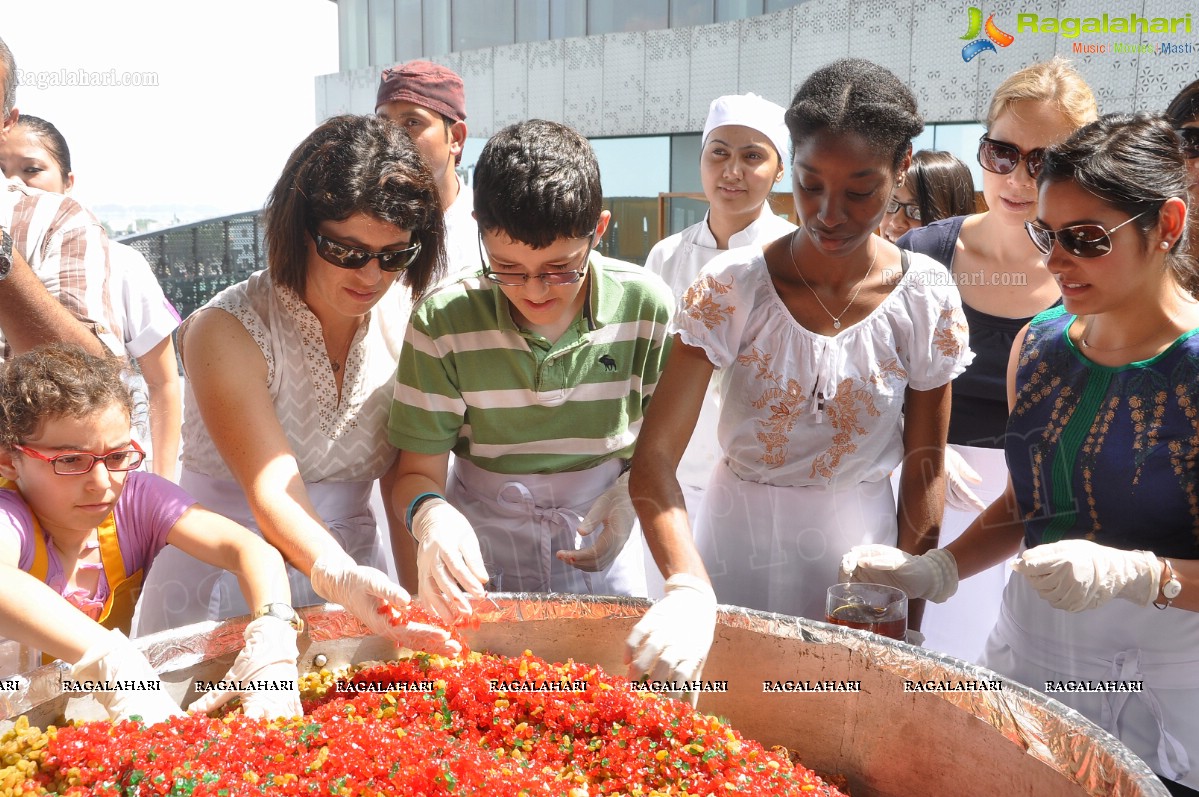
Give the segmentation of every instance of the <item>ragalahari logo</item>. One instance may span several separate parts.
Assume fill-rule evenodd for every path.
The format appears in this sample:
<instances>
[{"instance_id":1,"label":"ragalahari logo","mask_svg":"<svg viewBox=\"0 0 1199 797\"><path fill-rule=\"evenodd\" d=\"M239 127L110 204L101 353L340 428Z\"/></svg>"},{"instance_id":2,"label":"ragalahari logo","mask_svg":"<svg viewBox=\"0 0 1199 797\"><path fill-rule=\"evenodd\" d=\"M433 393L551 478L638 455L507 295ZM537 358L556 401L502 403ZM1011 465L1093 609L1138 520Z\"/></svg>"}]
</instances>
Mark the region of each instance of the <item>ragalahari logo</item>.
<instances>
[{"instance_id":1,"label":"ragalahari logo","mask_svg":"<svg viewBox=\"0 0 1199 797\"><path fill-rule=\"evenodd\" d=\"M988 16L984 26L983 19L983 13L980 8L971 6L968 10L969 22L967 33L959 38L971 41L962 48L962 57L964 62L969 62L984 51L997 52L995 45L1002 47L1007 47L1014 41L1014 37L1000 29L995 23L993 14ZM979 34L985 32L985 38L979 38Z\"/></svg>"}]
</instances>

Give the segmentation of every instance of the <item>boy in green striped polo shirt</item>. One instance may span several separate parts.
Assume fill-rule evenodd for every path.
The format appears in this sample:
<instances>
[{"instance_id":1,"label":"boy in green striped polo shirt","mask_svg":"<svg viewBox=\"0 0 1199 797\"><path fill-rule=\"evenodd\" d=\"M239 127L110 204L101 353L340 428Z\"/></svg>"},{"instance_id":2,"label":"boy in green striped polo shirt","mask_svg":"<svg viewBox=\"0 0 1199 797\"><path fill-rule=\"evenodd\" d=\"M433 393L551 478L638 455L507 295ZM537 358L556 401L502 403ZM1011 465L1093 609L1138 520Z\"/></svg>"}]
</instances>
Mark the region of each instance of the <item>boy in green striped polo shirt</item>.
<instances>
[{"instance_id":1,"label":"boy in green striped polo shirt","mask_svg":"<svg viewBox=\"0 0 1199 797\"><path fill-rule=\"evenodd\" d=\"M535 119L502 129L486 144L474 172L474 204L484 273L438 290L414 310L401 355L389 425L391 442L401 450L393 501L416 540L420 598L446 620L470 614L469 597L481 597L489 576L507 591L645 595L641 536L628 494L626 468L647 404L666 361L673 299L665 283L644 269L591 251L608 225L596 159L587 140L567 126Z\"/></svg>"}]
</instances>

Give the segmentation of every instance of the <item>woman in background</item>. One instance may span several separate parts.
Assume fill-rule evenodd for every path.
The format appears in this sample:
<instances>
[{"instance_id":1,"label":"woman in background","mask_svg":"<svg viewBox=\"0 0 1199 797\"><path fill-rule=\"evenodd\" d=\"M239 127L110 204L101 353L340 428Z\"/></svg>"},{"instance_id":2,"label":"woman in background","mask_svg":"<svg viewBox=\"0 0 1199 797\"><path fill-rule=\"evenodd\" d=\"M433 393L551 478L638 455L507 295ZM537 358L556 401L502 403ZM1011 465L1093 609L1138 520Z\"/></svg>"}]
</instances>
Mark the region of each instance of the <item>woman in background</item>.
<instances>
[{"instance_id":1,"label":"woman in background","mask_svg":"<svg viewBox=\"0 0 1199 797\"><path fill-rule=\"evenodd\" d=\"M968 166L951 153L937 150L921 150L912 155L912 164L897 187L883 217L881 228L884 237L894 244L907 231L946 218L971 214L976 210L973 179Z\"/></svg>"},{"instance_id":2,"label":"woman in background","mask_svg":"<svg viewBox=\"0 0 1199 797\"><path fill-rule=\"evenodd\" d=\"M124 376L137 397L133 426L135 438L146 449L147 469L172 481L177 477L181 416L181 397L177 358L172 336L180 321L178 313L166 298L153 271L143 255L132 247L110 240L108 251L112 278L108 294L122 321L121 327L127 352L136 362L137 370L132 369ZM67 141L53 124L38 117L22 114L10 135L0 143L0 169L6 177L19 179L29 186L53 193L70 194L75 182Z\"/></svg>"},{"instance_id":3,"label":"woman in background","mask_svg":"<svg viewBox=\"0 0 1199 797\"><path fill-rule=\"evenodd\" d=\"M1189 173L1191 208L1199 206L1199 80L1195 80L1181 90L1171 102L1166 111L1166 116L1179 134ZM1190 253L1193 257L1199 257L1199 223L1196 219L1196 213L1192 212L1191 216Z\"/></svg>"},{"instance_id":4,"label":"woman in background","mask_svg":"<svg viewBox=\"0 0 1199 797\"><path fill-rule=\"evenodd\" d=\"M1063 59L1057 58L1019 70L998 86L988 108L986 133L979 142L978 159L983 169L983 192L988 210L980 214L952 217L911 231L899 239L898 246L929 255L945 265L960 293L975 361L954 381L946 462L947 492L940 542L943 547L957 537L1007 485L1007 469L1003 451L1008 410L1004 397L1007 360L1017 333L1033 316L1060 301L1060 290L1024 230L1023 223L1037 216L1036 178L1046 149L1097 117L1096 102L1084 79ZM1008 570L999 564L944 604L927 607L923 628L926 646L972 662L981 654L987 630L995 623Z\"/></svg>"}]
</instances>

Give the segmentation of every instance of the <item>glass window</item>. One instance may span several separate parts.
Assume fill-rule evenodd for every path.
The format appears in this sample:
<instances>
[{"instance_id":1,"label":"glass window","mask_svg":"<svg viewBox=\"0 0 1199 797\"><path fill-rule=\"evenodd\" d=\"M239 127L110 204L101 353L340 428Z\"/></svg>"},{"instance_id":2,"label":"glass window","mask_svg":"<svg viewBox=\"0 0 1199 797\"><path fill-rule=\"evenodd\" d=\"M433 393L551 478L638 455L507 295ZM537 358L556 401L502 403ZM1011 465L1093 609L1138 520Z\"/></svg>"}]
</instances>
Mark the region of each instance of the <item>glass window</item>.
<instances>
[{"instance_id":1,"label":"glass window","mask_svg":"<svg viewBox=\"0 0 1199 797\"><path fill-rule=\"evenodd\" d=\"M429 57L450 53L450 6L442 0L434 0L423 5L422 21L423 41L422 55Z\"/></svg>"},{"instance_id":2,"label":"glass window","mask_svg":"<svg viewBox=\"0 0 1199 797\"><path fill-rule=\"evenodd\" d=\"M369 10L369 17L368 21L370 45L370 65L382 65L391 64L395 58L395 12L393 0L368 0Z\"/></svg>"},{"instance_id":3,"label":"glass window","mask_svg":"<svg viewBox=\"0 0 1199 797\"><path fill-rule=\"evenodd\" d=\"M786 9L800 4L805 0L765 0L765 13L770 13Z\"/></svg>"},{"instance_id":4,"label":"glass window","mask_svg":"<svg viewBox=\"0 0 1199 797\"><path fill-rule=\"evenodd\" d=\"M715 0L715 21L720 22L737 20L763 14L763 0Z\"/></svg>"},{"instance_id":5,"label":"glass window","mask_svg":"<svg viewBox=\"0 0 1199 797\"><path fill-rule=\"evenodd\" d=\"M514 0L451 0L453 38L450 49L456 52L510 44L514 43L515 27L515 17Z\"/></svg>"},{"instance_id":6,"label":"glass window","mask_svg":"<svg viewBox=\"0 0 1199 797\"><path fill-rule=\"evenodd\" d=\"M422 0L395 0L395 62L400 63L421 57L423 53L422 26Z\"/></svg>"},{"instance_id":7,"label":"glass window","mask_svg":"<svg viewBox=\"0 0 1199 797\"><path fill-rule=\"evenodd\" d=\"M664 29L668 27L668 0L590 0L587 4L587 35Z\"/></svg>"},{"instance_id":8,"label":"glass window","mask_svg":"<svg viewBox=\"0 0 1199 797\"><path fill-rule=\"evenodd\" d=\"M936 149L950 152L969 166L974 180L976 191L981 191L983 174L977 160L978 139L984 134L985 128L981 123L947 123L933 125L934 138L931 146Z\"/></svg>"},{"instance_id":9,"label":"glass window","mask_svg":"<svg viewBox=\"0 0 1199 797\"><path fill-rule=\"evenodd\" d=\"M338 4L339 46L339 70L343 72L357 69L370 65L368 30L368 12L366 0L342 0Z\"/></svg>"},{"instance_id":10,"label":"glass window","mask_svg":"<svg viewBox=\"0 0 1199 797\"><path fill-rule=\"evenodd\" d=\"M669 23L672 28L714 23L713 8L713 0L670 0L670 16Z\"/></svg>"},{"instance_id":11,"label":"glass window","mask_svg":"<svg viewBox=\"0 0 1199 797\"><path fill-rule=\"evenodd\" d=\"M550 12L548 0L516 0L516 42L542 41L550 39Z\"/></svg>"},{"instance_id":12,"label":"glass window","mask_svg":"<svg viewBox=\"0 0 1199 797\"><path fill-rule=\"evenodd\" d=\"M587 32L586 25L586 5L576 0L550 0L550 38L555 39L585 36Z\"/></svg>"},{"instance_id":13,"label":"glass window","mask_svg":"<svg viewBox=\"0 0 1199 797\"><path fill-rule=\"evenodd\" d=\"M681 193L703 193L699 172L699 161L701 149L701 134L677 134L671 136L670 161L671 172L670 191Z\"/></svg>"}]
</instances>

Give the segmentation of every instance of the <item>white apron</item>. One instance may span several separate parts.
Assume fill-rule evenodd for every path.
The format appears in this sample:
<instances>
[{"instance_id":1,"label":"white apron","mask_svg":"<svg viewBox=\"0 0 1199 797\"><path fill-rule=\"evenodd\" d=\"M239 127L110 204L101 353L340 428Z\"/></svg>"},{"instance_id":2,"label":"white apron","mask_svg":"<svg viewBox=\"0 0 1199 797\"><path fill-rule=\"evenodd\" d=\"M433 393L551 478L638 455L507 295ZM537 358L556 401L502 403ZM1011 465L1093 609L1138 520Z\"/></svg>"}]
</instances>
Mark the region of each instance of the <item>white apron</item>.
<instances>
[{"instance_id":1,"label":"white apron","mask_svg":"<svg viewBox=\"0 0 1199 797\"><path fill-rule=\"evenodd\" d=\"M487 471L459 458L455 460L447 489L447 500L470 521L477 535L485 563L502 571L501 589L510 592L553 592L644 597L646 593L641 531L637 523L621 553L606 570L593 573L582 571L555 558L557 550L575 550L592 545L597 532L589 538L577 534L577 527L595 500L615 482L620 472L620 462L614 459L589 470L551 474L503 474Z\"/></svg>"},{"instance_id":2,"label":"white apron","mask_svg":"<svg viewBox=\"0 0 1199 797\"><path fill-rule=\"evenodd\" d=\"M781 487L740 480L722 461L713 472L696 522L695 539L719 602L824 621L826 589L837 582L841 558L852 546L874 543L896 545L897 525L894 499L889 480L849 484L839 489L817 486Z\"/></svg>"},{"instance_id":3,"label":"white apron","mask_svg":"<svg viewBox=\"0 0 1199 797\"><path fill-rule=\"evenodd\" d=\"M1119 739L1159 774L1194 789L1199 787L1199 773L1192 764L1199 755L1199 614L1175 608L1160 610L1115 599L1096 609L1074 613L1054 609L1030 586L1026 578L1016 575L1008 581L999 620L986 644L982 665L1050 696L1075 709ZM1047 691L1046 682L1068 680L1117 681L1143 681L1144 692L1068 693Z\"/></svg>"},{"instance_id":4,"label":"white apron","mask_svg":"<svg viewBox=\"0 0 1199 797\"><path fill-rule=\"evenodd\" d=\"M172 546L167 546L156 559L145 582L134 625L136 636L207 620L219 620L250 613L235 574L199 561ZM357 563L387 571L381 538L370 505L372 482L322 482L304 484L306 493L331 534ZM179 484L203 506L239 523L261 536L243 492L237 483L213 478L184 470ZM307 577L287 564L293 606L323 605L324 600L314 592Z\"/></svg>"},{"instance_id":5,"label":"white apron","mask_svg":"<svg viewBox=\"0 0 1199 797\"><path fill-rule=\"evenodd\" d=\"M987 639L998 618L1005 584L1012 571L1005 561L960 582L956 593L942 604L926 601L921 630L925 635L924 648L944 653L971 662L976 662L982 654ZM952 446L981 477L981 484L969 486L987 506L1001 496L1006 488L1007 472L1005 452L1001 449L954 445ZM943 548L962 534L978 515L977 511L965 511L946 506L937 547ZM898 482L901 469L897 469L892 479L893 488L898 496Z\"/></svg>"}]
</instances>

